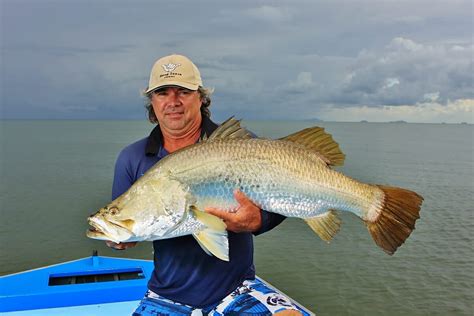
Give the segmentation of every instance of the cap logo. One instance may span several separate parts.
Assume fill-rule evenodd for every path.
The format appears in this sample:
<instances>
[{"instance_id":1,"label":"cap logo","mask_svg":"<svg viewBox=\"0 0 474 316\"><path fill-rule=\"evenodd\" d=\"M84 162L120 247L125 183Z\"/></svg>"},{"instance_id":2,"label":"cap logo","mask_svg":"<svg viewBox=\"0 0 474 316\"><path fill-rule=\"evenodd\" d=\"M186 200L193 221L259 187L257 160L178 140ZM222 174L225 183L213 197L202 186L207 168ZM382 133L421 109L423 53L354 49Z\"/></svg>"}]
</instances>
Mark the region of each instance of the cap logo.
<instances>
[{"instance_id":1,"label":"cap logo","mask_svg":"<svg viewBox=\"0 0 474 316\"><path fill-rule=\"evenodd\" d=\"M170 72L174 71L177 67L181 66L181 64L177 64L170 63L166 64L163 64L162 67L164 70L165 71L169 73Z\"/></svg>"}]
</instances>

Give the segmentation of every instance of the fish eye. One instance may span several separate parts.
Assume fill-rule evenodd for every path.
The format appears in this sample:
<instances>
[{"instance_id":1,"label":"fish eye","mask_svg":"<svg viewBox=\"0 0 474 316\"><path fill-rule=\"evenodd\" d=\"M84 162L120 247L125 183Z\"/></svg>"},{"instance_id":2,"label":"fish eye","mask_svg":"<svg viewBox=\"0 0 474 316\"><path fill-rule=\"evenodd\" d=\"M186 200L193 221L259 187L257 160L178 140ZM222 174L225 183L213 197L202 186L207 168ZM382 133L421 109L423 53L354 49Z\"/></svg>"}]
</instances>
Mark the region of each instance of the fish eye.
<instances>
[{"instance_id":1,"label":"fish eye","mask_svg":"<svg viewBox=\"0 0 474 316\"><path fill-rule=\"evenodd\" d=\"M119 209L117 207L113 206L108 209L110 214L112 215L116 215L119 211Z\"/></svg>"}]
</instances>

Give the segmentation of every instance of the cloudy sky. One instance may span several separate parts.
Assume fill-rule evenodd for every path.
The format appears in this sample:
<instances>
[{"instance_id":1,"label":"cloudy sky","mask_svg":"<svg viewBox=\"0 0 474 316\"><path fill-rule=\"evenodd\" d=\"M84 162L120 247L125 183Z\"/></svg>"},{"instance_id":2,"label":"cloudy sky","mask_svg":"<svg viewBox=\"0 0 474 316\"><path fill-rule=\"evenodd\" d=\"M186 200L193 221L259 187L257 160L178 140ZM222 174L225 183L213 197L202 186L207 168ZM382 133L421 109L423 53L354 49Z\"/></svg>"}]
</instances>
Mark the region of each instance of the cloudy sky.
<instances>
[{"instance_id":1,"label":"cloudy sky","mask_svg":"<svg viewBox=\"0 0 474 316\"><path fill-rule=\"evenodd\" d=\"M213 117L220 121L231 115L246 119L321 119L331 121L380 121L403 120L410 122L474 122L473 53L473 2L453 0L437 1L402 0L394 1L369 0L288 1L174 1L0 0L1 24L1 107L0 118L101 119L144 119L143 99L140 93L147 84L150 68L158 57L173 53L185 54L200 68L205 86L215 88L212 109Z\"/></svg>"}]
</instances>

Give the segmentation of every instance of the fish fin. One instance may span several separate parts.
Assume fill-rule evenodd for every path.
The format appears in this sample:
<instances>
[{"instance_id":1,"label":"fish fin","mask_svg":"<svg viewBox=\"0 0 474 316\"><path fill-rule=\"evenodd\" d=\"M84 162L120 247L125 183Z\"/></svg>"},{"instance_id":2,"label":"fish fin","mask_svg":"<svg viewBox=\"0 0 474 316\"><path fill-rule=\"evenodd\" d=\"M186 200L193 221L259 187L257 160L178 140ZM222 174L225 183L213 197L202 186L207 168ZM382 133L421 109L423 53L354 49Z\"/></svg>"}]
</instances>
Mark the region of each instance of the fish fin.
<instances>
[{"instance_id":1,"label":"fish fin","mask_svg":"<svg viewBox=\"0 0 474 316\"><path fill-rule=\"evenodd\" d=\"M210 141L218 139L248 139L253 138L253 135L247 130L240 126L240 120L237 120L232 116L224 122L208 137L207 141Z\"/></svg>"},{"instance_id":2,"label":"fish fin","mask_svg":"<svg viewBox=\"0 0 474 316\"><path fill-rule=\"evenodd\" d=\"M337 214L333 209L323 214L310 218L306 218L304 219L314 232L324 241L328 242L336 235L340 228L341 221Z\"/></svg>"},{"instance_id":3,"label":"fish fin","mask_svg":"<svg viewBox=\"0 0 474 316\"><path fill-rule=\"evenodd\" d=\"M202 249L207 255L212 256L212 254L200 240L197 233L193 234L193 236L199 245Z\"/></svg>"},{"instance_id":4,"label":"fish fin","mask_svg":"<svg viewBox=\"0 0 474 316\"><path fill-rule=\"evenodd\" d=\"M199 142L203 142L207 141L208 137L207 134L204 134L200 137Z\"/></svg>"},{"instance_id":5,"label":"fish fin","mask_svg":"<svg viewBox=\"0 0 474 316\"><path fill-rule=\"evenodd\" d=\"M384 193L384 197L380 207L375 211L379 213L374 220L365 220L368 229L372 237L377 245L390 255L394 254L398 247L402 245L409 236L415 227L416 220L420 217L419 215L423 197L412 191L401 188L377 185Z\"/></svg>"},{"instance_id":6,"label":"fish fin","mask_svg":"<svg viewBox=\"0 0 474 316\"><path fill-rule=\"evenodd\" d=\"M206 228L199 232L193 234L198 243L203 249L207 254L212 254L218 258L224 261L229 261L229 248L227 232L225 223L219 218L213 215L200 211L196 207L191 207L191 212L193 212L197 219L197 220L206 225Z\"/></svg>"},{"instance_id":7,"label":"fish fin","mask_svg":"<svg viewBox=\"0 0 474 316\"><path fill-rule=\"evenodd\" d=\"M287 136L279 139L293 142L302 145L306 148L313 151L317 152L323 159L328 165L336 166L340 166L344 164L345 154L341 151L337 142L333 140L332 136L325 132L324 128L318 127L310 127L312 128L307 128Z\"/></svg>"},{"instance_id":8,"label":"fish fin","mask_svg":"<svg viewBox=\"0 0 474 316\"><path fill-rule=\"evenodd\" d=\"M207 254L212 254L218 258L224 261L229 261L229 248L227 235L227 231L218 231L210 229L205 229L201 231L193 234L198 243Z\"/></svg>"}]
</instances>

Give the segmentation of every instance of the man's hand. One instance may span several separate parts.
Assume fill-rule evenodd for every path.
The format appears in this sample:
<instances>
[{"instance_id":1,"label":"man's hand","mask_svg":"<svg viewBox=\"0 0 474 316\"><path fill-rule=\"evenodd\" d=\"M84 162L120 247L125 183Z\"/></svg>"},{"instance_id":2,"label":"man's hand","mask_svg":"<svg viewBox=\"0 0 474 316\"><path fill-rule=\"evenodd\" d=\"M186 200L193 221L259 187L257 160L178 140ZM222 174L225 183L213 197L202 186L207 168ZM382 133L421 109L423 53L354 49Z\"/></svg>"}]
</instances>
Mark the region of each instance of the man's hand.
<instances>
[{"instance_id":1,"label":"man's hand","mask_svg":"<svg viewBox=\"0 0 474 316\"><path fill-rule=\"evenodd\" d=\"M131 242L119 243L115 243L111 241L105 241L107 246L114 249L119 250L124 250L133 247L138 243L136 242Z\"/></svg>"},{"instance_id":2,"label":"man's hand","mask_svg":"<svg viewBox=\"0 0 474 316\"><path fill-rule=\"evenodd\" d=\"M205 211L222 219L227 226L227 230L238 233L243 232L253 232L257 231L261 228L262 222L260 208L251 201L244 193L239 190L234 190L234 197L238 204L237 208L231 212L217 208L209 207L204 209Z\"/></svg>"}]
</instances>

